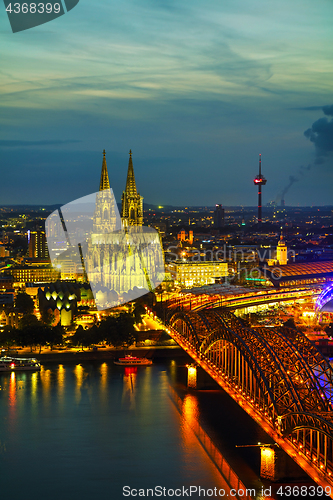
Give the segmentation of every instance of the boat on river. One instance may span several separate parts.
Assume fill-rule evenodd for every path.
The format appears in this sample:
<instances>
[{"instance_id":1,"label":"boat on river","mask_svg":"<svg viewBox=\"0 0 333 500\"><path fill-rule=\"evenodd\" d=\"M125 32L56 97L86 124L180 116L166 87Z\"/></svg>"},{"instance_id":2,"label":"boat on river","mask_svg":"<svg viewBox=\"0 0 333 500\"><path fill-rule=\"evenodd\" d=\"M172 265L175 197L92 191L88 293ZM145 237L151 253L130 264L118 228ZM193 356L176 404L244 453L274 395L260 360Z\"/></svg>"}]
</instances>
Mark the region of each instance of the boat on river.
<instances>
[{"instance_id":1,"label":"boat on river","mask_svg":"<svg viewBox=\"0 0 333 500\"><path fill-rule=\"evenodd\" d=\"M114 360L114 364L118 365L129 366L137 366L144 365L142 366L152 365L152 360L147 358L141 358L129 355L126 355L126 356L115 361Z\"/></svg>"},{"instance_id":2,"label":"boat on river","mask_svg":"<svg viewBox=\"0 0 333 500\"><path fill-rule=\"evenodd\" d=\"M0 357L0 372L24 371L40 370L41 366L39 361L34 358L17 358L6 356Z\"/></svg>"}]
</instances>

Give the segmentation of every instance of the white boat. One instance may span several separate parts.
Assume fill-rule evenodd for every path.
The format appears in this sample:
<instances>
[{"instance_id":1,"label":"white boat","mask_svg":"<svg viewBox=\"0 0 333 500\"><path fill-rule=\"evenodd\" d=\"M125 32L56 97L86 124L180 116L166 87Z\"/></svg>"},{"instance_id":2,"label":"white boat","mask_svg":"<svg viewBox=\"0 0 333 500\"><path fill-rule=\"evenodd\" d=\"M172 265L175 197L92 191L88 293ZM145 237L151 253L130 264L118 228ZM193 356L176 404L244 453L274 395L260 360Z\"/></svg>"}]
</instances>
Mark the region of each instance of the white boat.
<instances>
[{"instance_id":1,"label":"white boat","mask_svg":"<svg viewBox=\"0 0 333 500\"><path fill-rule=\"evenodd\" d=\"M38 360L34 358L16 358L5 356L0 358L0 372L20 371L27 370L40 370L41 366Z\"/></svg>"},{"instance_id":2,"label":"white boat","mask_svg":"<svg viewBox=\"0 0 333 500\"><path fill-rule=\"evenodd\" d=\"M141 358L129 355L124 356L126 357L120 358L116 361L114 361L114 364L126 366L136 366L143 365L147 366L152 364L152 360L150 359L145 358Z\"/></svg>"}]
</instances>

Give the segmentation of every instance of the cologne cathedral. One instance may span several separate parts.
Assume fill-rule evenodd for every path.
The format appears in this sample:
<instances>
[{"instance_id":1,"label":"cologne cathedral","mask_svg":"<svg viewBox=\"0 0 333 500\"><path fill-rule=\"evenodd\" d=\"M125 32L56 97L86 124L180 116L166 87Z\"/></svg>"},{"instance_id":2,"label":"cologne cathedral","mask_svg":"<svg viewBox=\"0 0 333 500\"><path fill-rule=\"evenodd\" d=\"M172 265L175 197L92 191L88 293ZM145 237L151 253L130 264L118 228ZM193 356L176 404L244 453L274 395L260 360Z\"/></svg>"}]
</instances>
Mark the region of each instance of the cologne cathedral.
<instances>
[{"instance_id":1,"label":"cologne cathedral","mask_svg":"<svg viewBox=\"0 0 333 500\"><path fill-rule=\"evenodd\" d=\"M164 264L162 248L158 233L152 228L143 226L143 199L137 191L135 181L131 150L129 160L126 187L122 196L121 219L118 209L109 181L106 160L104 150L99 192L96 197L92 231L88 239L87 244L82 247L86 271L95 299L98 309L103 309L135 299L158 286L164 278Z\"/></svg>"}]
</instances>

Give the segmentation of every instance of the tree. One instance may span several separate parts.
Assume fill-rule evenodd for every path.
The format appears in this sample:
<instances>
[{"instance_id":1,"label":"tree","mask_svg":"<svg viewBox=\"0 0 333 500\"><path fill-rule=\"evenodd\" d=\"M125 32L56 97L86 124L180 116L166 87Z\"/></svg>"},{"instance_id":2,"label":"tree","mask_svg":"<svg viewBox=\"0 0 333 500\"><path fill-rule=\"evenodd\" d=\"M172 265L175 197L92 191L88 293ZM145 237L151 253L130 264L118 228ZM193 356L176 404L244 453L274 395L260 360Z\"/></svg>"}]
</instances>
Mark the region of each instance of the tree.
<instances>
[{"instance_id":1,"label":"tree","mask_svg":"<svg viewBox=\"0 0 333 500\"><path fill-rule=\"evenodd\" d=\"M63 339L64 331L63 327L61 325L57 325L53 327L48 329L47 342L50 346L51 351L52 350L54 345L58 345L63 343Z\"/></svg>"},{"instance_id":2,"label":"tree","mask_svg":"<svg viewBox=\"0 0 333 500\"><path fill-rule=\"evenodd\" d=\"M5 325L3 332L0 333L0 345L8 349L9 348L13 345L15 344L16 338L16 329L8 325L6 327Z\"/></svg>"},{"instance_id":3,"label":"tree","mask_svg":"<svg viewBox=\"0 0 333 500\"><path fill-rule=\"evenodd\" d=\"M15 307L20 310L26 314L32 314L34 310L34 302L33 300L27 293L23 292L19 292L16 297L15 302Z\"/></svg>"},{"instance_id":4,"label":"tree","mask_svg":"<svg viewBox=\"0 0 333 500\"><path fill-rule=\"evenodd\" d=\"M132 345L136 341L137 337L136 331L134 327L135 321L134 317L128 313L122 313L117 316L110 316L101 322L99 328L99 337L100 341L103 340L109 345L116 347L127 346Z\"/></svg>"},{"instance_id":5,"label":"tree","mask_svg":"<svg viewBox=\"0 0 333 500\"><path fill-rule=\"evenodd\" d=\"M134 326L135 321L132 315L128 313L123 313L118 316L117 321L117 331L122 340L122 345L129 346L133 344L137 339L137 333Z\"/></svg>"},{"instance_id":6,"label":"tree","mask_svg":"<svg viewBox=\"0 0 333 500\"><path fill-rule=\"evenodd\" d=\"M146 311L144 307L141 303L136 303L133 313L134 315L136 324L142 323L142 315L143 317L146 313Z\"/></svg>"},{"instance_id":7,"label":"tree","mask_svg":"<svg viewBox=\"0 0 333 500\"><path fill-rule=\"evenodd\" d=\"M39 323L39 324L34 330L31 336L33 343L32 345L37 346L38 344L39 348L39 353L41 352L41 348L45 345L50 337L51 333L51 328Z\"/></svg>"},{"instance_id":8,"label":"tree","mask_svg":"<svg viewBox=\"0 0 333 500\"><path fill-rule=\"evenodd\" d=\"M23 347L30 346L32 352L34 347L39 346L39 354L43 345L45 345L50 334L50 328L44 325L32 314L25 314L21 319L19 323L19 328L16 332L16 343Z\"/></svg>"},{"instance_id":9,"label":"tree","mask_svg":"<svg viewBox=\"0 0 333 500\"><path fill-rule=\"evenodd\" d=\"M19 329L22 330L28 328L32 328L36 326L40 323L36 316L32 314L26 314L20 319L19 324Z\"/></svg>"},{"instance_id":10,"label":"tree","mask_svg":"<svg viewBox=\"0 0 333 500\"><path fill-rule=\"evenodd\" d=\"M99 335L101 340L106 342L109 345L115 345L113 342L119 343L117 341L117 326L116 317L114 316L110 316L103 320L102 320L99 326Z\"/></svg>"},{"instance_id":11,"label":"tree","mask_svg":"<svg viewBox=\"0 0 333 500\"><path fill-rule=\"evenodd\" d=\"M83 329L82 325L79 325L75 333L72 338L72 341L73 345L77 345L82 347L82 351L84 351L83 347L88 347L90 344L90 339L88 338L87 331Z\"/></svg>"},{"instance_id":12,"label":"tree","mask_svg":"<svg viewBox=\"0 0 333 500\"><path fill-rule=\"evenodd\" d=\"M45 310L47 309L43 309L41 313L41 320L44 325L49 326L53 325L53 324L55 320L55 316L54 311L53 313L51 309Z\"/></svg>"}]
</instances>

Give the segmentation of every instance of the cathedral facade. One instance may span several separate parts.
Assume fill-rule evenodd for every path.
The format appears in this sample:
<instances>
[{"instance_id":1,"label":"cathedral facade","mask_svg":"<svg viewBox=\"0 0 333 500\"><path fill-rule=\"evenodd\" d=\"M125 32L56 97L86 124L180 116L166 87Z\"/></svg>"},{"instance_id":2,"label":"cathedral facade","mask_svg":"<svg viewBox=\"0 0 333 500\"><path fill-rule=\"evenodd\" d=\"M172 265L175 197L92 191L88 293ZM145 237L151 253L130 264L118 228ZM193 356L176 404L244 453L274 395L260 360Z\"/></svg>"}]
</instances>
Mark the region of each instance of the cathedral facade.
<instances>
[{"instance_id":1,"label":"cathedral facade","mask_svg":"<svg viewBox=\"0 0 333 500\"><path fill-rule=\"evenodd\" d=\"M126 186L122 196L122 208L120 217L116 201L110 186L104 150L100 185L100 189L96 196L96 200L92 231L83 252L86 256L86 270L95 298L97 307L101 309L132 300L155 288L164 278L164 260L158 233L153 228L143 227L143 199L136 190L131 150L129 161Z\"/></svg>"}]
</instances>

